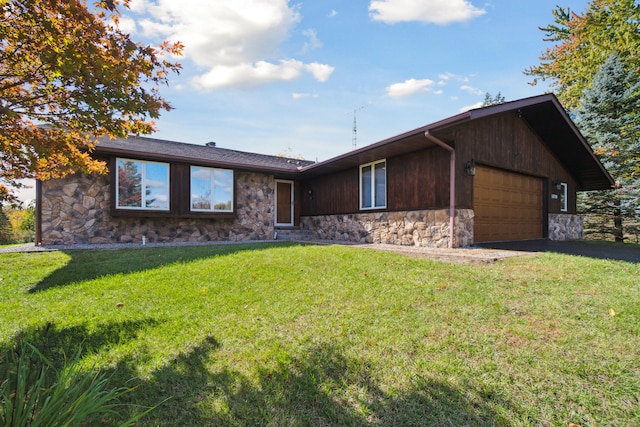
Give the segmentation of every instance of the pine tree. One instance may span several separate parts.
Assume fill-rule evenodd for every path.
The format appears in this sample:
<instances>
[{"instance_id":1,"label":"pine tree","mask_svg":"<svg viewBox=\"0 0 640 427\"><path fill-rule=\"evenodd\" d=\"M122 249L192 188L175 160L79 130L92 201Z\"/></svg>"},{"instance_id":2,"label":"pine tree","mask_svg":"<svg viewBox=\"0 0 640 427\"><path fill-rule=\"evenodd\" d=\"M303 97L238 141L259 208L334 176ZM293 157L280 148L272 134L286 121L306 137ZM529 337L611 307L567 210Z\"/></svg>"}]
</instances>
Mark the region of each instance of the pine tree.
<instances>
[{"instance_id":1,"label":"pine tree","mask_svg":"<svg viewBox=\"0 0 640 427\"><path fill-rule=\"evenodd\" d=\"M585 233L594 233L613 234L616 241L623 241L625 237L625 221L629 229L637 225L640 215L638 202L640 194L640 124L637 120L637 113L640 109L640 78L635 70L625 64L615 52L607 58L594 77L592 86L584 90L577 122L582 132L592 145L595 152L616 181L615 188L607 191L586 193L581 197L579 208L582 212L588 214L590 220L596 220L595 226L588 226ZM609 222L613 216L613 227Z\"/></svg>"},{"instance_id":2,"label":"pine tree","mask_svg":"<svg viewBox=\"0 0 640 427\"><path fill-rule=\"evenodd\" d=\"M488 106L501 104L506 102L505 97L501 94L500 90L495 96L493 96L488 92L485 93L485 97L482 105L483 107Z\"/></svg>"}]
</instances>

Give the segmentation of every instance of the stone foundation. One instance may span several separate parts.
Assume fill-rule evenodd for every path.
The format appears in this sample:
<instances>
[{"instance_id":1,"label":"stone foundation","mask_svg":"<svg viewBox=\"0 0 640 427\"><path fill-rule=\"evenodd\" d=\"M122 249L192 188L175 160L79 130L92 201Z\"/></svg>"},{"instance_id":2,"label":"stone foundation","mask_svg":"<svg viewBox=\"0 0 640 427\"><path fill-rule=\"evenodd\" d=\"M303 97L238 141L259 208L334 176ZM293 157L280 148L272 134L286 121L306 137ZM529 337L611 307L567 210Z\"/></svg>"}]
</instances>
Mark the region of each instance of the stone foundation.
<instances>
[{"instance_id":1,"label":"stone foundation","mask_svg":"<svg viewBox=\"0 0 640 427\"><path fill-rule=\"evenodd\" d=\"M554 240L558 241L567 240L582 239L584 236L584 231L583 218L577 215L565 214L548 214L548 236L549 240Z\"/></svg>"},{"instance_id":2,"label":"stone foundation","mask_svg":"<svg viewBox=\"0 0 640 427\"><path fill-rule=\"evenodd\" d=\"M449 225L449 209L435 210L363 213L354 214L309 216L301 218L301 228L314 234L316 239L325 240L348 241L362 243L374 243L443 248L448 247L450 238ZM473 242L473 210L456 209L456 222L454 247L470 246Z\"/></svg>"},{"instance_id":3,"label":"stone foundation","mask_svg":"<svg viewBox=\"0 0 640 427\"><path fill-rule=\"evenodd\" d=\"M265 240L273 238L274 228L274 176L254 173L246 173L235 171L236 187L235 218L227 219L199 218L158 218L112 217L110 213L110 203L111 191L108 176L96 176L73 175L64 179L49 180L42 183L42 203L41 243L45 245L131 243L141 243L143 235L147 242L189 242Z\"/></svg>"}]
</instances>

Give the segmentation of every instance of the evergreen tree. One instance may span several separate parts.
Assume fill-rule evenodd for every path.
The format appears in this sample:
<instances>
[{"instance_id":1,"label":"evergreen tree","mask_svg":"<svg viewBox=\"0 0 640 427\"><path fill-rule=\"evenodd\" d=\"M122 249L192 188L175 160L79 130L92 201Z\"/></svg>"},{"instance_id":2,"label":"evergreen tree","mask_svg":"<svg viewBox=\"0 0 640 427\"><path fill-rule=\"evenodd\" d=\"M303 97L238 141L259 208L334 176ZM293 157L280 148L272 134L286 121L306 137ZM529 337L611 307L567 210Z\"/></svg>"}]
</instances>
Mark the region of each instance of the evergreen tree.
<instances>
[{"instance_id":1,"label":"evergreen tree","mask_svg":"<svg viewBox=\"0 0 640 427\"><path fill-rule=\"evenodd\" d=\"M488 106L501 104L505 102L505 97L501 94L500 90L495 96L492 96L489 92L485 93L485 97L482 105L483 107Z\"/></svg>"},{"instance_id":2,"label":"evergreen tree","mask_svg":"<svg viewBox=\"0 0 640 427\"><path fill-rule=\"evenodd\" d=\"M596 226L587 226L586 233L612 233L617 241L624 241L624 221L629 227L637 226L639 216L640 176L640 124L637 120L637 113L640 109L640 77L636 71L628 67L615 52L607 58L594 77L592 86L584 91L581 101L581 108L577 110L578 118L577 122L583 134L593 146L595 152L616 181L616 187L610 191L587 192L580 198L579 209L590 216L591 220L596 219ZM606 220L613 217L613 228Z\"/></svg>"},{"instance_id":3,"label":"evergreen tree","mask_svg":"<svg viewBox=\"0 0 640 427\"><path fill-rule=\"evenodd\" d=\"M10 243L13 238L13 230L10 221L8 217L4 211L1 202L0 205L0 243Z\"/></svg>"},{"instance_id":4,"label":"evergreen tree","mask_svg":"<svg viewBox=\"0 0 640 427\"><path fill-rule=\"evenodd\" d=\"M525 70L525 74L533 77L532 85L542 81L548 81L564 107L573 110L580 106L580 99L585 89L591 87L594 76L607 57L613 52L617 52L621 59L632 69L640 69L640 2L636 0L590 0L587 5L586 11L579 13L570 9L557 6L552 12L554 20L552 24L540 28L545 34L544 41L554 43L553 47L547 48L540 57L540 64Z\"/></svg>"}]
</instances>

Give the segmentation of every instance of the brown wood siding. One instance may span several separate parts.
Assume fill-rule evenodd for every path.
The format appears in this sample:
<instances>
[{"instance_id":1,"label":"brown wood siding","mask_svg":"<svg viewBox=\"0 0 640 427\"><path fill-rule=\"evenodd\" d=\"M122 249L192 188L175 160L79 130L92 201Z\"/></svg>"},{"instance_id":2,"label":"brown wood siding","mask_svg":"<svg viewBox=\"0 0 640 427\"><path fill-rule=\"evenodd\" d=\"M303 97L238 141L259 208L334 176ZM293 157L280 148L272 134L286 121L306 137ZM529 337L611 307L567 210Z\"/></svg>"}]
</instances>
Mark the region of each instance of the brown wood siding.
<instances>
[{"instance_id":1,"label":"brown wood siding","mask_svg":"<svg viewBox=\"0 0 640 427\"><path fill-rule=\"evenodd\" d=\"M456 207L466 209L473 207L473 178L464 173L465 163L472 159L479 165L490 166L543 178L543 186L549 190L547 204L549 213L561 213L559 201L551 198L552 189L551 184L555 179L568 183L569 200L568 213L576 213L575 193L577 189L575 180L523 119L519 118L512 112L476 120L447 131L436 133L441 139L454 142L456 151L456 167L458 171L456 185Z\"/></svg>"},{"instance_id":2,"label":"brown wood siding","mask_svg":"<svg viewBox=\"0 0 640 427\"><path fill-rule=\"evenodd\" d=\"M301 213L303 216L332 214L358 212L359 196L359 170L355 168L307 181L301 182L302 196L302 206Z\"/></svg>"},{"instance_id":3,"label":"brown wood siding","mask_svg":"<svg viewBox=\"0 0 640 427\"><path fill-rule=\"evenodd\" d=\"M436 209L448 206L449 200L449 153L440 148L431 148L412 153L387 159L387 208L383 210L391 211L427 209ZM355 167L348 170L302 182L302 216L356 213L361 212L359 205L359 167ZM377 210L366 210L370 212Z\"/></svg>"},{"instance_id":4,"label":"brown wood siding","mask_svg":"<svg viewBox=\"0 0 640 427\"><path fill-rule=\"evenodd\" d=\"M434 148L393 158L387 160L387 204L388 210L395 211L402 210L435 209L447 207L449 203L449 153L442 148Z\"/></svg>"},{"instance_id":5,"label":"brown wood siding","mask_svg":"<svg viewBox=\"0 0 640 427\"><path fill-rule=\"evenodd\" d=\"M543 190L542 179L525 175L513 173L498 169L483 167L478 167L473 179L474 185L474 241L479 242L513 240L534 239L542 238L544 233L543 208Z\"/></svg>"}]
</instances>

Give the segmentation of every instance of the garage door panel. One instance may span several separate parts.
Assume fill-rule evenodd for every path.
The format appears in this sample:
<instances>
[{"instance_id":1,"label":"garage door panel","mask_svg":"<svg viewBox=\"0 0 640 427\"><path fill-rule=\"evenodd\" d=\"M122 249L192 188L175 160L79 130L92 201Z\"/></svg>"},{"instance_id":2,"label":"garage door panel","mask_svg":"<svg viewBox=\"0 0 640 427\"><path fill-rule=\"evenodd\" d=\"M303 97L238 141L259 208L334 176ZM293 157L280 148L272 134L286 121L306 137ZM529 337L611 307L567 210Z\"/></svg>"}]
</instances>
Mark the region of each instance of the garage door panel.
<instances>
[{"instance_id":1,"label":"garage door panel","mask_svg":"<svg viewBox=\"0 0 640 427\"><path fill-rule=\"evenodd\" d=\"M474 178L474 238L475 242L506 240L517 240L537 238L542 238L542 219L543 215L542 196L542 179L491 168L477 167L476 174Z\"/></svg>"}]
</instances>

